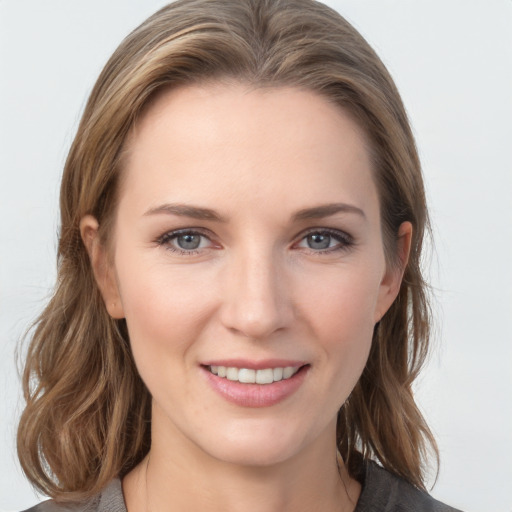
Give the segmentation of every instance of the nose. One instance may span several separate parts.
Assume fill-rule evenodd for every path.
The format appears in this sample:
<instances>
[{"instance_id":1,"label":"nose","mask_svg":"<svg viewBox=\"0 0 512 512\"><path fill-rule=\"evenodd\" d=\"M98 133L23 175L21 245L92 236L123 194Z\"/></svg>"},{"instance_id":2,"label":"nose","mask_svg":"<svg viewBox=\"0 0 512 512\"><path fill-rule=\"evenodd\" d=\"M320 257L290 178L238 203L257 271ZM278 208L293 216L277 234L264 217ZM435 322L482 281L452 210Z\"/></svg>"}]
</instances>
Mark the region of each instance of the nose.
<instances>
[{"instance_id":1,"label":"nose","mask_svg":"<svg viewBox=\"0 0 512 512\"><path fill-rule=\"evenodd\" d=\"M221 320L224 326L231 331L249 338L260 340L270 337L274 333L287 327L291 322L293 315L288 279L281 263L271 254L263 254L263 251L254 251L249 254L240 254L226 270L228 274L225 282L224 297L221 314Z\"/></svg>"}]
</instances>

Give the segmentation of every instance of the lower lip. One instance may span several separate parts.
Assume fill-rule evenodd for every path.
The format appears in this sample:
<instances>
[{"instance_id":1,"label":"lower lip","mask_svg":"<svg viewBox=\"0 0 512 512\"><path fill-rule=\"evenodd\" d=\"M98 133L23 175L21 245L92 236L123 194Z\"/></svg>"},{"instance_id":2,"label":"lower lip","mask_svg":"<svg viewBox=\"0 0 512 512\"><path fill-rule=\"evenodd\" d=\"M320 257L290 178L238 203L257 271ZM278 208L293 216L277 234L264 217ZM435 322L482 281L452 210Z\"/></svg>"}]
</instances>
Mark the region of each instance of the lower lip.
<instances>
[{"instance_id":1,"label":"lower lip","mask_svg":"<svg viewBox=\"0 0 512 512\"><path fill-rule=\"evenodd\" d=\"M283 401L296 392L303 382L310 366L304 366L294 375L291 378L275 382L271 384L251 384L241 383L237 381L231 381L226 378L219 377L211 373L208 368L201 367L212 388L220 395L229 402L242 407L260 408L271 406Z\"/></svg>"}]
</instances>

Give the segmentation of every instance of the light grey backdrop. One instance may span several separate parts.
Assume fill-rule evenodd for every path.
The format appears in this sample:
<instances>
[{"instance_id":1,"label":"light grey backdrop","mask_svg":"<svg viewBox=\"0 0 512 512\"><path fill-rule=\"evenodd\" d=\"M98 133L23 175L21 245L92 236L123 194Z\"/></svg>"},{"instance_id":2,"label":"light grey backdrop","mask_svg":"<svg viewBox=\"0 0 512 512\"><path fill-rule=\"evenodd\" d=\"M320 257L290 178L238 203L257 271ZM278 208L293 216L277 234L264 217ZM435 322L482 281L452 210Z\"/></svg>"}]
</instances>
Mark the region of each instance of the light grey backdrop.
<instances>
[{"instance_id":1,"label":"light grey backdrop","mask_svg":"<svg viewBox=\"0 0 512 512\"><path fill-rule=\"evenodd\" d=\"M420 403L438 438L442 459L441 471L433 495L469 512L512 512L512 154L512 0L332 0L328 2L350 20L378 51L395 78L409 112L422 156L437 248L430 275L438 294L438 350L416 388ZM38 501L17 466L14 446L15 426L20 409L19 384L13 355L17 341L49 295L55 275L58 185L63 162L87 95L100 69L124 35L165 2L161 0L0 0L0 510L19 510Z\"/></svg>"}]
</instances>

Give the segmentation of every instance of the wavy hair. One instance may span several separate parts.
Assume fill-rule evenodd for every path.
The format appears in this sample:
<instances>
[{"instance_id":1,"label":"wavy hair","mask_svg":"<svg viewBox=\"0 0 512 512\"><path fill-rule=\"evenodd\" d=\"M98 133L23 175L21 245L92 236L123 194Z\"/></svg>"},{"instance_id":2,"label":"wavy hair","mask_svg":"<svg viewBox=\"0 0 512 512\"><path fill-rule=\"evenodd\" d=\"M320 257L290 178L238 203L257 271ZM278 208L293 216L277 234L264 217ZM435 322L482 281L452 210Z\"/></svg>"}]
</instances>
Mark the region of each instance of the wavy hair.
<instances>
[{"instance_id":1,"label":"wavy hair","mask_svg":"<svg viewBox=\"0 0 512 512\"><path fill-rule=\"evenodd\" d=\"M375 329L369 359L360 379L338 416L337 447L353 477L360 457L378 460L387 469L424 489L426 462L431 450L438 459L436 443L414 400L412 385L428 353L430 316L426 285L420 267L422 243L429 226L422 176L415 143L400 96L385 66L361 35L338 13L314 0L180 0L159 10L125 38L102 70L87 103L65 165L60 194L60 232L58 250L58 278L53 297L35 323L22 378L26 405L20 421L17 438L19 459L28 479L44 493L60 501L81 500L99 491L115 476L127 474L148 452L150 445L150 395L138 374L132 357L125 320L113 320L108 314L96 284L79 229L80 220L89 213L99 221L101 241L108 243L116 208L118 184L122 173L122 154L126 138L150 100L163 88L208 81L235 80L257 87L296 86L317 93L350 113L366 133L372 158L374 177L379 192L385 253L389 264L396 264L396 244L399 225L406 220L413 224L412 248L398 297Z\"/></svg>"}]
</instances>

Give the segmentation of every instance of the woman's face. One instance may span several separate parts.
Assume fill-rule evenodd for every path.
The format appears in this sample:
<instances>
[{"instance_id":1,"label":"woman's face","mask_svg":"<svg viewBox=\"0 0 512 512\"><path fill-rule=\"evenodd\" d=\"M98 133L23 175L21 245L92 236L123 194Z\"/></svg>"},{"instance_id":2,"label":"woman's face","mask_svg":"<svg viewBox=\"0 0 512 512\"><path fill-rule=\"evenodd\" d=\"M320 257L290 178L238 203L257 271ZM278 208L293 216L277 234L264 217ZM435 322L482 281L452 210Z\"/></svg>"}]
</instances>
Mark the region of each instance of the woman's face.
<instances>
[{"instance_id":1,"label":"woman's face","mask_svg":"<svg viewBox=\"0 0 512 512\"><path fill-rule=\"evenodd\" d=\"M115 225L112 265L102 253L95 271L111 316L126 318L136 365L153 398L153 444L167 444L194 454L241 464L265 465L287 460L311 448L323 446L333 450L337 412L354 387L367 361L374 326L397 295L401 273L387 268L383 252L378 197L363 134L345 112L314 93L291 88L256 90L240 85L187 86L163 94L149 107L130 137ZM82 224L82 234L92 227L92 219L86 217Z\"/></svg>"}]
</instances>

